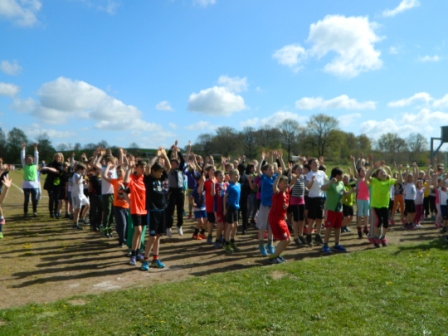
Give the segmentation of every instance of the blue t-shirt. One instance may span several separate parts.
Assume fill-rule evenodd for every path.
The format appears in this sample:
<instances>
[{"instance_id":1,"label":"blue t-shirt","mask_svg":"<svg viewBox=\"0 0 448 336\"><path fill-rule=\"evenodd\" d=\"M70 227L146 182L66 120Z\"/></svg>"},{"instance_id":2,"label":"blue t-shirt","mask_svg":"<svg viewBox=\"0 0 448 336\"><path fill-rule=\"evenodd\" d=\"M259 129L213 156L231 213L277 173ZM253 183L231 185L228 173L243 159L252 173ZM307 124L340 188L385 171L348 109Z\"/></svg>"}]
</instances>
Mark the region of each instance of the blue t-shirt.
<instances>
[{"instance_id":1,"label":"blue t-shirt","mask_svg":"<svg viewBox=\"0 0 448 336\"><path fill-rule=\"evenodd\" d=\"M261 204L264 206L268 206L270 207L272 205L273 187L274 182L278 174L275 174L271 177L269 177L264 174L262 174L260 178L261 188L261 194L260 196L261 200Z\"/></svg>"},{"instance_id":2,"label":"blue t-shirt","mask_svg":"<svg viewBox=\"0 0 448 336\"><path fill-rule=\"evenodd\" d=\"M240 200L241 190L241 186L239 183L235 184L234 182L230 182L225 193L228 194L227 201L228 205L234 207L232 208L238 209L240 208L239 204Z\"/></svg>"},{"instance_id":3,"label":"blue t-shirt","mask_svg":"<svg viewBox=\"0 0 448 336\"><path fill-rule=\"evenodd\" d=\"M204 191L201 193L198 192L198 186L196 186L191 196L192 196L197 209L195 210L205 210L205 193Z\"/></svg>"}]
</instances>

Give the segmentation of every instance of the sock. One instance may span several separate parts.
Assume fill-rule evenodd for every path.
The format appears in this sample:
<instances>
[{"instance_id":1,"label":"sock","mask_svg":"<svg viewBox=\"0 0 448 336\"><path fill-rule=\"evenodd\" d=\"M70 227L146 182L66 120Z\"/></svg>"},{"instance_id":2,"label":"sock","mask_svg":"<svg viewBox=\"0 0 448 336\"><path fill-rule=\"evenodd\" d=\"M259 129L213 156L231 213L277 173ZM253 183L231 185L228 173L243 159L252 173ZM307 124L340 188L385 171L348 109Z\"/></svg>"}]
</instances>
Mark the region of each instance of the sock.
<instances>
[{"instance_id":1,"label":"sock","mask_svg":"<svg viewBox=\"0 0 448 336\"><path fill-rule=\"evenodd\" d=\"M200 230L196 228L194 231L194 235L198 235L199 231Z\"/></svg>"},{"instance_id":2,"label":"sock","mask_svg":"<svg viewBox=\"0 0 448 336\"><path fill-rule=\"evenodd\" d=\"M152 260L153 262L157 260L158 259L158 255L153 255L153 259Z\"/></svg>"},{"instance_id":3,"label":"sock","mask_svg":"<svg viewBox=\"0 0 448 336\"><path fill-rule=\"evenodd\" d=\"M132 255L133 257L137 257L137 250L132 250Z\"/></svg>"},{"instance_id":4,"label":"sock","mask_svg":"<svg viewBox=\"0 0 448 336\"><path fill-rule=\"evenodd\" d=\"M235 239L231 239L230 241L233 245L235 243Z\"/></svg>"}]
</instances>

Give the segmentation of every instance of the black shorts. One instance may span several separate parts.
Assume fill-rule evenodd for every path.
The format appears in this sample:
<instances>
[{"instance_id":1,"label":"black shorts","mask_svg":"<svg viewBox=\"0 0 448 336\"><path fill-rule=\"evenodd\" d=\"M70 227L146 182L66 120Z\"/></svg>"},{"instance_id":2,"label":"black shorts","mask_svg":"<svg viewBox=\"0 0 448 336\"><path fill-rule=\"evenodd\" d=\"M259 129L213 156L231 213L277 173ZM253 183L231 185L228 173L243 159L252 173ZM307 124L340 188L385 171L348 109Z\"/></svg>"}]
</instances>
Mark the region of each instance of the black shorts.
<instances>
[{"instance_id":1,"label":"black shorts","mask_svg":"<svg viewBox=\"0 0 448 336\"><path fill-rule=\"evenodd\" d=\"M216 221L215 217L215 213L213 212L207 212L207 221L210 223L215 223Z\"/></svg>"},{"instance_id":2,"label":"black shorts","mask_svg":"<svg viewBox=\"0 0 448 336\"><path fill-rule=\"evenodd\" d=\"M290 205L291 211L293 215L293 221L297 222L300 221L304 221L305 215L305 204L297 204L293 205Z\"/></svg>"},{"instance_id":3,"label":"black shorts","mask_svg":"<svg viewBox=\"0 0 448 336\"><path fill-rule=\"evenodd\" d=\"M143 215L131 214L132 219L134 227L135 226L144 226L148 224L148 217L147 215Z\"/></svg>"},{"instance_id":4,"label":"black shorts","mask_svg":"<svg viewBox=\"0 0 448 336\"><path fill-rule=\"evenodd\" d=\"M166 231L165 210L161 211L149 211L148 218L149 216L149 221L148 226L149 236L153 236L153 237L157 235L164 234Z\"/></svg>"},{"instance_id":5,"label":"black shorts","mask_svg":"<svg viewBox=\"0 0 448 336\"><path fill-rule=\"evenodd\" d=\"M345 217L349 217L354 215L354 213L353 206L343 205L343 216Z\"/></svg>"},{"instance_id":6,"label":"black shorts","mask_svg":"<svg viewBox=\"0 0 448 336\"><path fill-rule=\"evenodd\" d=\"M415 213L416 211L415 205L415 201L413 200L406 200L405 198L405 212L408 213Z\"/></svg>"},{"instance_id":7,"label":"black shorts","mask_svg":"<svg viewBox=\"0 0 448 336\"><path fill-rule=\"evenodd\" d=\"M227 206L225 218L227 224L228 223L233 224L234 222L238 222L238 215L239 209L237 209L231 206Z\"/></svg>"},{"instance_id":8,"label":"black shorts","mask_svg":"<svg viewBox=\"0 0 448 336\"><path fill-rule=\"evenodd\" d=\"M305 202L305 210L308 210L309 196L307 195L304 196Z\"/></svg>"},{"instance_id":9,"label":"black shorts","mask_svg":"<svg viewBox=\"0 0 448 336\"><path fill-rule=\"evenodd\" d=\"M325 201L325 199L321 197L308 197L308 213L307 217L310 219L323 219L323 213Z\"/></svg>"}]
</instances>

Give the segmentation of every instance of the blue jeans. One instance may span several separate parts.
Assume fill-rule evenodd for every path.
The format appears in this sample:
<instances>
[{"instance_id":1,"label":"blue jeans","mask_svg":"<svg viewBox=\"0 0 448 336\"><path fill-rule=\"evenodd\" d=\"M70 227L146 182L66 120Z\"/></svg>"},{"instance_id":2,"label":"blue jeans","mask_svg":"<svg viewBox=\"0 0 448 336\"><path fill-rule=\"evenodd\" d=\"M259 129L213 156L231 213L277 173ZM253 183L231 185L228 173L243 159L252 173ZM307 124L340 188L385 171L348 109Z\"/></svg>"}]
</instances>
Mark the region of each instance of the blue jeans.
<instances>
[{"instance_id":1,"label":"blue jeans","mask_svg":"<svg viewBox=\"0 0 448 336\"><path fill-rule=\"evenodd\" d=\"M115 217L116 229L119 238L119 242L121 245L121 243L125 244L126 242L127 224L128 210L124 208L114 206L113 208L113 212Z\"/></svg>"},{"instance_id":2,"label":"blue jeans","mask_svg":"<svg viewBox=\"0 0 448 336\"><path fill-rule=\"evenodd\" d=\"M27 214L28 212L28 208L30 197L31 194L32 208L33 206L33 213L38 211L37 210L38 199L37 194L38 196L38 189L36 188L25 188L23 189L24 195L24 214Z\"/></svg>"}]
</instances>

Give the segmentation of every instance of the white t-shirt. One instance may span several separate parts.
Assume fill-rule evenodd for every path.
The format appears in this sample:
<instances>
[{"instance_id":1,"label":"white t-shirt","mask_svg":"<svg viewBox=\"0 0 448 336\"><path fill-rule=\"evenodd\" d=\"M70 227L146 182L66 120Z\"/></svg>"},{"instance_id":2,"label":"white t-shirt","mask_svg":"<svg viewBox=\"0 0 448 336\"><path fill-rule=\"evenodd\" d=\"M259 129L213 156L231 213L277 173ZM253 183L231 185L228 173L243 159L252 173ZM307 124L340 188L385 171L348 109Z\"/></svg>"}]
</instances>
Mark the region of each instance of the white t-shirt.
<instances>
[{"instance_id":1,"label":"white t-shirt","mask_svg":"<svg viewBox=\"0 0 448 336\"><path fill-rule=\"evenodd\" d=\"M102 195L114 194L114 189L113 185L108 182L104 179L101 179L101 191ZM116 170L115 166L114 168L109 170L109 178L117 178ZM101 173L102 175L105 169L106 168L101 168Z\"/></svg>"},{"instance_id":2,"label":"white t-shirt","mask_svg":"<svg viewBox=\"0 0 448 336\"><path fill-rule=\"evenodd\" d=\"M439 187L438 189L439 193L439 204L442 205L447 205L447 202L448 196L447 192L442 190L443 189Z\"/></svg>"},{"instance_id":3,"label":"white t-shirt","mask_svg":"<svg viewBox=\"0 0 448 336\"><path fill-rule=\"evenodd\" d=\"M73 177L72 197L79 197L80 195L84 195L83 188L84 190L84 187L83 182L84 180L83 176L77 173L74 173Z\"/></svg>"},{"instance_id":4,"label":"white t-shirt","mask_svg":"<svg viewBox=\"0 0 448 336\"><path fill-rule=\"evenodd\" d=\"M416 196L416 187L414 183L406 183L405 188L404 186L405 200L415 200Z\"/></svg>"},{"instance_id":5,"label":"white t-shirt","mask_svg":"<svg viewBox=\"0 0 448 336\"><path fill-rule=\"evenodd\" d=\"M315 176L315 180L312 186L309 190L308 196L311 197L323 197L325 196L325 192L321 190L321 186L328 182L329 181L327 176L324 171L319 170L315 172L314 171L310 171L306 176L307 186L311 181L313 176Z\"/></svg>"}]
</instances>

